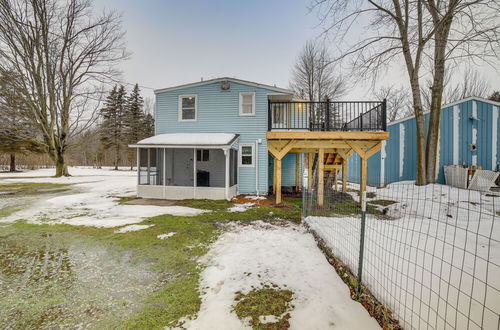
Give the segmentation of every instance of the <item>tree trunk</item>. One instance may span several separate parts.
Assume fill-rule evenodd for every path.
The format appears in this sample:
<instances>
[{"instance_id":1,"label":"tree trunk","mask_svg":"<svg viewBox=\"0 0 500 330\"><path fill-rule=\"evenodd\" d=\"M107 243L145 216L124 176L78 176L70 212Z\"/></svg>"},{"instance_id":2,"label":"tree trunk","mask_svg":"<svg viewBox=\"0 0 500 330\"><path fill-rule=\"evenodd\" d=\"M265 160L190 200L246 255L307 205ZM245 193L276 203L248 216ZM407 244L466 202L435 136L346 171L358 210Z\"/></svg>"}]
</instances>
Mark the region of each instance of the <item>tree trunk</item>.
<instances>
[{"instance_id":1,"label":"tree trunk","mask_svg":"<svg viewBox=\"0 0 500 330\"><path fill-rule=\"evenodd\" d=\"M115 165L114 170L118 170L118 166L120 159L120 148L119 144L117 144L115 150Z\"/></svg>"},{"instance_id":2,"label":"tree trunk","mask_svg":"<svg viewBox=\"0 0 500 330\"><path fill-rule=\"evenodd\" d=\"M410 74L411 81L411 85L413 104L413 110L415 115L416 121L416 148L417 152L416 167L416 185L424 185L428 182L426 181L425 152L425 129L424 122L423 109L421 97L420 86L418 81L418 77L414 76ZM404 166L401 163L400 166Z\"/></svg>"},{"instance_id":3,"label":"tree trunk","mask_svg":"<svg viewBox=\"0 0 500 330\"><path fill-rule=\"evenodd\" d=\"M68 176L70 176L65 161L64 153L60 152L58 152L55 158L56 172L55 177Z\"/></svg>"},{"instance_id":4,"label":"tree trunk","mask_svg":"<svg viewBox=\"0 0 500 330\"><path fill-rule=\"evenodd\" d=\"M426 150L426 179L428 183L435 183L436 179L436 168L438 144L439 140L440 116L443 90L444 88L445 64L446 56L446 45L452 20L451 18L444 20L444 23L438 24L437 17L434 25L439 25L436 32L434 50L434 70L433 84L431 92L431 99Z\"/></svg>"},{"instance_id":5,"label":"tree trunk","mask_svg":"<svg viewBox=\"0 0 500 330\"><path fill-rule=\"evenodd\" d=\"M10 166L9 171L12 172L16 172L16 156L13 152L11 155L10 153Z\"/></svg>"}]
</instances>

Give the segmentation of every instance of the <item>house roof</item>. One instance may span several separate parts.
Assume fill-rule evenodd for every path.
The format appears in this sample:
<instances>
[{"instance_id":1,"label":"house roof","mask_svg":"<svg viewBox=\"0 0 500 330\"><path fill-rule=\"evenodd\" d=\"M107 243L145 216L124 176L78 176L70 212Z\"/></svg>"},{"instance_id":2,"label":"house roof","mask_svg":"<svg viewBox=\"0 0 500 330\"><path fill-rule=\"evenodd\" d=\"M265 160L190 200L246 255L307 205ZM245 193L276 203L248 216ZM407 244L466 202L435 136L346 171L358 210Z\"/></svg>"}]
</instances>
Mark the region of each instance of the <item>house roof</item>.
<instances>
[{"instance_id":1,"label":"house roof","mask_svg":"<svg viewBox=\"0 0 500 330\"><path fill-rule=\"evenodd\" d=\"M287 94L293 94L293 91L283 88L258 83L239 79L227 77L218 78L202 81L186 84L159 89L154 90L154 94L158 93L193 87L225 81L231 81L237 83L256 87L263 88L277 92Z\"/></svg>"},{"instance_id":2,"label":"house roof","mask_svg":"<svg viewBox=\"0 0 500 330\"><path fill-rule=\"evenodd\" d=\"M474 100L492 104L492 105L500 107L500 102L498 102L480 97L470 96L451 103L443 104L441 107L441 109L447 108L453 106L469 101ZM387 124L388 126L400 123L413 118L416 116L414 115L410 115L394 121ZM423 112L423 114L425 114L429 113L429 110Z\"/></svg>"},{"instance_id":3,"label":"house roof","mask_svg":"<svg viewBox=\"0 0 500 330\"><path fill-rule=\"evenodd\" d=\"M178 147L176 148L185 147L206 147L217 148L229 147L236 141L239 136L238 134L224 133L170 133L166 134L161 134L141 140L135 144L130 145L130 147Z\"/></svg>"}]
</instances>

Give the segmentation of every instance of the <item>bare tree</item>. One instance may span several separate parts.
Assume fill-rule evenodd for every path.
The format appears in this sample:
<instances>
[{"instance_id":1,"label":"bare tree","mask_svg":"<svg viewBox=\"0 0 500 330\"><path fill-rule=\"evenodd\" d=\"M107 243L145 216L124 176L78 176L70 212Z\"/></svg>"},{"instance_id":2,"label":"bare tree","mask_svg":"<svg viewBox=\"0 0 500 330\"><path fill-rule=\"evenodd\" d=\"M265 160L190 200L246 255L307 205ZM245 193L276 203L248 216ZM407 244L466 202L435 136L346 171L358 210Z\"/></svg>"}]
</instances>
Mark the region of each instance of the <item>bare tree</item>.
<instances>
[{"instance_id":1,"label":"bare tree","mask_svg":"<svg viewBox=\"0 0 500 330\"><path fill-rule=\"evenodd\" d=\"M346 79L335 71L335 67L329 54L328 50L325 45L317 42L307 41L300 53L292 70L292 80L290 84L291 88L298 97L313 101L321 101L327 98L332 99L338 98L345 94L347 88Z\"/></svg>"},{"instance_id":2,"label":"bare tree","mask_svg":"<svg viewBox=\"0 0 500 330\"><path fill-rule=\"evenodd\" d=\"M417 184L424 184L435 181L436 160L440 113L442 102L446 68L460 63L466 58L493 63L498 60L500 23L497 17L500 13L500 5L499 1L481 0L471 0L467 1L455 0L368 0L367 2L359 0L315 0L312 5L320 13L320 18L326 27L326 32L335 36L337 45L348 44L347 48L341 50L342 54L339 59L350 58L352 66L357 74L364 77L371 75L374 79L398 60L403 59L411 86L413 111L416 118ZM426 139L423 114L424 110L422 101L421 78L431 75L430 117ZM359 27L359 22L367 22L366 29L360 38L353 43L345 38L354 26Z\"/></svg>"},{"instance_id":3,"label":"bare tree","mask_svg":"<svg viewBox=\"0 0 500 330\"><path fill-rule=\"evenodd\" d=\"M410 99L410 92L407 88L403 87L397 87L393 85L389 86L385 86L378 89L373 93L375 97L380 100L387 99L387 121L392 122L410 115L413 113L411 104Z\"/></svg>"},{"instance_id":4,"label":"bare tree","mask_svg":"<svg viewBox=\"0 0 500 330\"><path fill-rule=\"evenodd\" d=\"M95 101L100 99L101 84L117 74L116 65L127 56L125 52L120 16L113 12L105 13L98 16L93 14L91 0L0 0L0 69L16 72L16 78L13 83L18 93L22 95L27 105L31 119L39 131L41 137L40 142L56 166L56 176L69 175L65 158L70 138L84 131L94 122L98 106Z\"/></svg>"}]
</instances>

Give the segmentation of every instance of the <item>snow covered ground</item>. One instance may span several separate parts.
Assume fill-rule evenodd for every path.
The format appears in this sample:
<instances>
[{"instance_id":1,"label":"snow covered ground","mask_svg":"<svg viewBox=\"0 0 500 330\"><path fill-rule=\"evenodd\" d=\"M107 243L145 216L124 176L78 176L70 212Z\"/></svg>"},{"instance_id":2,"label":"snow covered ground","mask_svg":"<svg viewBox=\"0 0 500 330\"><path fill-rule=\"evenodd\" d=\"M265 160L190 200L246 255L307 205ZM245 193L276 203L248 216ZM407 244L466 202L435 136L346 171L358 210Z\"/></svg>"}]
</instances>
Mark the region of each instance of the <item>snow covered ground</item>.
<instances>
[{"instance_id":1,"label":"snow covered ground","mask_svg":"<svg viewBox=\"0 0 500 330\"><path fill-rule=\"evenodd\" d=\"M119 204L117 196L135 196L136 192L137 175L135 171L85 168L71 167L69 171L72 177L53 178L54 169L42 169L17 173L0 173L0 183L25 182L72 184L71 191L53 197L41 195L26 198L26 206L7 217L0 218L0 222L11 222L20 219L24 219L31 223L62 223L74 225L80 225L102 227L115 227L142 222L144 218L165 214L180 216L192 216L202 214L204 210L178 206L127 205ZM0 208L7 203L12 203L16 197L0 199Z\"/></svg>"},{"instance_id":2,"label":"snow covered ground","mask_svg":"<svg viewBox=\"0 0 500 330\"><path fill-rule=\"evenodd\" d=\"M430 327L436 329L460 328L477 329L499 329L500 316L500 197L487 196L476 191L464 190L442 185L415 186L412 182L401 182L382 189L368 189L377 195L370 200L383 199L399 202L386 207L386 212L393 220L384 220L368 214L366 222L365 251L363 274L364 282L376 297L393 311L404 327L420 329ZM308 217L305 222L324 239L334 253L356 273L358 263L360 223L359 216L326 217Z\"/></svg>"},{"instance_id":3,"label":"snow covered ground","mask_svg":"<svg viewBox=\"0 0 500 330\"><path fill-rule=\"evenodd\" d=\"M303 227L294 225L278 226L257 222L256 224L243 226L236 225L220 237L202 261L206 266L202 273L200 291L203 292L201 310L195 319L188 321L183 325L188 329L246 329L251 327L246 326L231 312L236 292L249 292L253 286L258 288L265 284L274 284L293 291L293 297L290 323L291 329L380 329L375 319L371 318L363 306L350 298L349 290L318 248L313 237Z\"/></svg>"}]
</instances>

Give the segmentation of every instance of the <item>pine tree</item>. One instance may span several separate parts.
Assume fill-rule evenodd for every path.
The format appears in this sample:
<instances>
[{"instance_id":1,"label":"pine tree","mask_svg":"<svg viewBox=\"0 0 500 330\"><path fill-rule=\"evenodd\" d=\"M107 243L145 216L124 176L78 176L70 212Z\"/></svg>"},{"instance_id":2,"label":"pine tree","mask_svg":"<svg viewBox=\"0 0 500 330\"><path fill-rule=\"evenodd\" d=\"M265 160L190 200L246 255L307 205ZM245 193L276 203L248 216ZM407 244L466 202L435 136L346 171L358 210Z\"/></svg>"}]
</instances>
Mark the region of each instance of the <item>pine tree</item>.
<instances>
[{"instance_id":1,"label":"pine tree","mask_svg":"<svg viewBox=\"0 0 500 330\"><path fill-rule=\"evenodd\" d=\"M124 140L127 144L132 144L137 142L145 137L144 131L145 115L143 110L144 100L140 94L140 90L138 84L136 84L127 99L127 101L123 124ZM127 154L131 169L133 168L135 156L135 151L128 147Z\"/></svg>"},{"instance_id":2,"label":"pine tree","mask_svg":"<svg viewBox=\"0 0 500 330\"><path fill-rule=\"evenodd\" d=\"M154 121L154 117L149 113L147 114L146 114L143 127L144 127L144 137L149 137L154 135L155 134L155 130L154 125L155 125Z\"/></svg>"},{"instance_id":3,"label":"pine tree","mask_svg":"<svg viewBox=\"0 0 500 330\"><path fill-rule=\"evenodd\" d=\"M123 126L126 103L126 92L124 87L122 84L120 87L114 86L107 98L105 102L105 106L101 109L101 115L103 119L100 132L102 145L106 149L113 148L115 153L114 167L117 171L121 159L120 154L123 146L123 142L124 133Z\"/></svg>"},{"instance_id":4,"label":"pine tree","mask_svg":"<svg viewBox=\"0 0 500 330\"><path fill-rule=\"evenodd\" d=\"M24 100L10 83L13 75L11 72L2 72L0 75L0 152L2 152L10 154L10 172L16 172L16 154L20 153L24 153L28 151L35 152L42 152L42 146L36 140L36 128L31 122L28 117Z\"/></svg>"}]
</instances>

